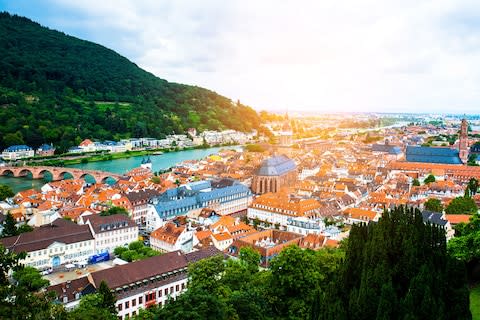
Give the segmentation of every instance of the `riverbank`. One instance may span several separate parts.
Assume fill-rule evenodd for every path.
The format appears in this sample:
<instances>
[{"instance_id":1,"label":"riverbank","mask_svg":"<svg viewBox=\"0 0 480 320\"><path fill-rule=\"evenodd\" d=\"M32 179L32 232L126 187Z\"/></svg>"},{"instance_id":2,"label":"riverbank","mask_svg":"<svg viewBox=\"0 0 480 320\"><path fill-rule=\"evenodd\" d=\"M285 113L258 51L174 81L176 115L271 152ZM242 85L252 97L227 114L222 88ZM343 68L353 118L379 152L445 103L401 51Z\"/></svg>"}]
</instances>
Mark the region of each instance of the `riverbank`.
<instances>
[{"instance_id":1,"label":"riverbank","mask_svg":"<svg viewBox=\"0 0 480 320\"><path fill-rule=\"evenodd\" d=\"M244 148L237 146L232 147L216 147L204 149L194 149L179 151L177 152L168 150L164 153L160 155L156 154L159 150L148 150L149 155L152 163L152 171L157 172L167 170L181 162L189 160L200 160L210 155L218 153L222 149L235 149L240 151ZM80 163L65 165L63 166L89 170L96 170L110 172L118 174L124 174L132 169L140 166L144 156L148 154L139 152L135 153L130 153L128 157L125 156L110 160L106 160ZM16 192L32 188L40 188L44 183L48 182L48 176L46 180L40 179L32 179L32 177L14 177L0 176L0 184L4 184L9 186Z\"/></svg>"},{"instance_id":2,"label":"riverbank","mask_svg":"<svg viewBox=\"0 0 480 320\"><path fill-rule=\"evenodd\" d=\"M91 162L98 162L122 159L127 159L131 157L148 156L154 156L172 152L186 151L191 150L199 150L223 147L230 147L241 146L238 144L226 144L212 147L203 145L194 147L183 148L163 149L139 150L135 150L117 153L105 153L83 154L77 156L69 155L62 155L58 157L51 157L43 159L28 161L26 165L35 166L55 166L60 167L67 166L90 163Z\"/></svg>"}]
</instances>

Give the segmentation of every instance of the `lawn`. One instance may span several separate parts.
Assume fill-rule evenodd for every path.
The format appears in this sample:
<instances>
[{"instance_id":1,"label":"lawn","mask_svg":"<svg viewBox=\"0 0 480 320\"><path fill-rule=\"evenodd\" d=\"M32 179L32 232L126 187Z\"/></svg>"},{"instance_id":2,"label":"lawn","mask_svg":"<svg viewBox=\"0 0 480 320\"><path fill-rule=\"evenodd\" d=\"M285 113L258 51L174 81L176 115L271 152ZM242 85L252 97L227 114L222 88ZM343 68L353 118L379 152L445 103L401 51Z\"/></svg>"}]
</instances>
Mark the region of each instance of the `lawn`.
<instances>
[{"instance_id":1,"label":"lawn","mask_svg":"<svg viewBox=\"0 0 480 320\"><path fill-rule=\"evenodd\" d=\"M480 285L478 285L472 289L470 293L470 308L472 315L472 319L475 320L480 320Z\"/></svg>"}]
</instances>

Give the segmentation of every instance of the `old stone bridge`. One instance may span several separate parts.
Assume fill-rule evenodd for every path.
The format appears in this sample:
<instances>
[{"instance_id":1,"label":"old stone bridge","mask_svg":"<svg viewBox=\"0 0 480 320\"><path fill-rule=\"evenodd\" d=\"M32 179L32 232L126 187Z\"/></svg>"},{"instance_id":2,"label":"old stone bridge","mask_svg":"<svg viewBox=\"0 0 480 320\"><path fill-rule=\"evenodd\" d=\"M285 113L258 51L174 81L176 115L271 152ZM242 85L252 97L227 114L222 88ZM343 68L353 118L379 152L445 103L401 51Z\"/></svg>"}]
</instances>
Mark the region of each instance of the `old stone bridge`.
<instances>
[{"instance_id":1,"label":"old stone bridge","mask_svg":"<svg viewBox=\"0 0 480 320\"><path fill-rule=\"evenodd\" d=\"M64 175L69 174L75 179L84 179L88 175L92 176L97 183L104 183L106 179L111 178L118 181L122 176L114 173L95 170L85 170L74 168L59 167L41 166L22 166L18 167L6 166L0 166L0 175L10 175L16 177L22 177L27 176L31 174L33 179L40 179L44 178L46 173L50 173L53 181L68 178Z\"/></svg>"}]
</instances>

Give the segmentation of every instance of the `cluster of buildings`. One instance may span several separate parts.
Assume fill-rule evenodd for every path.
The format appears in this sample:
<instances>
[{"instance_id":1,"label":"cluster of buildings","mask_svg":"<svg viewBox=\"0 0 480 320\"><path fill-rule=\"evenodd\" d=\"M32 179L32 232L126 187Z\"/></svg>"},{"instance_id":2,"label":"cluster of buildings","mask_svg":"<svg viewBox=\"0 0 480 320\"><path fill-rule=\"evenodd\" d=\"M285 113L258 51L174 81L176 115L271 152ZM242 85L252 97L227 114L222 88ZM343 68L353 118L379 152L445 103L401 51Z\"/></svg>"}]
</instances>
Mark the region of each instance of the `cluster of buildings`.
<instances>
[{"instance_id":1,"label":"cluster of buildings","mask_svg":"<svg viewBox=\"0 0 480 320\"><path fill-rule=\"evenodd\" d=\"M207 144L211 146L227 144L244 144L253 140L256 135L255 131L251 133L245 133L232 130L218 131L205 131L197 135L196 129L192 128L188 130L188 134L179 134L167 135L164 139L146 138L139 138L123 139L119 141L96 141L94 142L89 139L82 141L79 146L73 147L68 150L69 153L79 153L105 151L112 153L122 152L134 150L157 149L182 148L189 148Z\"/></svg>"},{"instance_id":2,"label":"cluster of buildings","mask_svg":"<svg viewBox=\"0 0 480 320\"><path fill-rule=\"evenodd\" d=\"M275 133L278 143L259 152L225 150L200 160L180 162L170 171L154 177L148 160L142 162L142 167L133 169L113 185L87 184L82 180L51 181L39 190L29 190L18 193L11 204L5 203L0 206L4 212L9 211L19 224L26 223L36 227L32 232L0 240L9 250L29 252L24 263L40 269L52 268L71 263L81 263L93 255L112 251L119 246L125 246L143 236L152 248L166 254L90 273L86 276L49 287L68 308L74 308L82 296L96 291L101 281L105 281L116 295L118 315L123 319L137 314L139 309L155 304L163 305L170 297L174 298L185 290L188 283L187 267L192 262L220 253L226 256L237 256L243 247L253 248L260 253L262 266L267 267L283 248L290 245L316 250L327 247L337 247L342 239L348 236L351 225L361 223L374 223L380 219L385 209L400 205L416 206L423 210L423 221L443 227L448 238L454 236L454 226L469 219L470 215L452 215L424 210L425 202L432 198L439 199L445 207L456 197L462 196L470 177L480 179L480 167L466 166L473 143L468 136L466 120L461 122L459 140L451 147L422 147L430 135L437 135L446 130L451 133L457 129L414 126L380 129L377 142L365 142L361 132L350 130L332 134L330 138L295 140L288 118ZM212 144L227 143L228 139L242 139L235 132L213 133L208 131L198 135L190 128L188 141ZM128 148L156 148L160 145L155 139L130 139ZM125 208L130 215L102 216L98 214L113 206ZM84 140L83 148L94 148L97 144ZM435 182L425 183L426 176L435 176ZM473 199L480 204L480 195Z\"/></svg>"},{"instance_id":3,"label":"cluster of buildings","mask_svg":"<svg viewBox=\"0 0 480 320\"><path fill-rule=\"evenodd\" d=\"M55 148L50 144L43 144L35 150L27 145L16 145L10 146L3 150L1 154L1 158L6 161L14 161L20 159L31 158L35 156L50 156L54 154Z\"/></svg>"}]
</instances>

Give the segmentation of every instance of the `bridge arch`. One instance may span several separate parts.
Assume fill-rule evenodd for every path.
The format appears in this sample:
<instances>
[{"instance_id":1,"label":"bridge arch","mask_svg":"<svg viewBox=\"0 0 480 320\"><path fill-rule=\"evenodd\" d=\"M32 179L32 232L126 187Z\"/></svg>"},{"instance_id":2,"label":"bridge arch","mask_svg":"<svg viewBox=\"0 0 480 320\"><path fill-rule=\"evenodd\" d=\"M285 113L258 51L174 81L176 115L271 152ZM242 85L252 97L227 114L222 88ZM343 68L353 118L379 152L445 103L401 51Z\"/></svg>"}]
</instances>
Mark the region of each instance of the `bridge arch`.
<instances>
[{"instance_id":1,"label":"bridge arch","mask_svg":"<svg viewBox=\"0 0 480 320\"><path fill-rule=\"evenodd\" d=\"M15 175L13 170L9 169L1 169L0 171L0 175L3 176L10 176L14 177Z\"/></svg>"},{"instance_id":2,"label":"bridge arch","mask_svg":"<svg viewBox=\"0 0 480 320\"><path fill-rule=\"evenodd\" d=\"M73 174L71 172L67 171L62 171L56 175L55 180L58 180L71 179L75 178Z\"/></svg>"},{"instance_id":3,"label":"bridge arch","mask_svg":"<svg viewBox=\"0 0 480 320\"><path fill-rule=\"evenodd\" d=\"M84 181L86 182L90 182L91 184L93 180L93 183L97 183L97 177L96 177L93 175L87 172L88 173L84 173L80 175L80 179L86 180Z\"/></svg>"},{"instance_id":4,"label":"bridge arch","mask_svg":"<svg viewBox=\"0 0 480 320\"><path fill-rule=\"evenodd\" d=\"M117 178L110 176L104 176L103 178L102 176L101 183L106 184L113 184L117 182L118 180Z\"/></svg>"},{"instance_id":5,"label":"bridge arch","mask_svg":"<svg viewBox=\"0 0 480 320\"><path fill-rule=\"evenodd\" d=\"M32 170L28 168L24 168L20 170L17 173L16 177L25 177L29 175L30 174L32 178L34 178L34 174L33 170Z\"/></svg>"},{"instance_id":6,"label":"bridge arch","mask_svg":"<svg viewBox=\"0 0 480 320\"><path fill-rule=\"evenodd\" d=\"M50 170L46 169L42 169L36 174L35 178L37 178L47 180L48 178L45 174L49 175L51 180L54 180L54 173Z\"/></svg>"}]
</instances>

